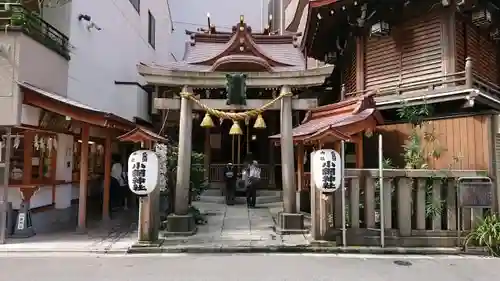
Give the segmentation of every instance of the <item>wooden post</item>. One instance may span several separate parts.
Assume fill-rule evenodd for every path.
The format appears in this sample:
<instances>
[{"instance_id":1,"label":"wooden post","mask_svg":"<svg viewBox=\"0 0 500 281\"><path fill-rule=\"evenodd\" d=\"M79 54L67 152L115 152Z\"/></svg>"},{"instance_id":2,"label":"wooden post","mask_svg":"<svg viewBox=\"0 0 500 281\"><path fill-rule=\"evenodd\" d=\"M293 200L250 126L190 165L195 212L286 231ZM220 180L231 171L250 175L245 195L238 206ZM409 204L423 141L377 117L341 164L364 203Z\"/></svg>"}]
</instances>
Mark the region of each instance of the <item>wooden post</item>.
<instances>
[{"instance_id":1,"label":"wooden post","mask_svg":"<svg viewBox=\"0 0 500 281\"><path fill-rule=\"evenodd\" d=\"M365 87L365 66L365 49L364 38L363 36L360 36L356 37L356 92L358 92L361 96L363 93L363 91ZM343 96L345 97L345 92Z\"/></svg>"},{"instance_id":2,"label":"wooden post","mask_svg":"<svg viewBox=\"0 0 500 281\"><path fill-rule=\"evenodd\" d=\"M87 206L88 184L88 172L89 136L89 125L83 122L81 130L81 147L80 170L80 178L79 201L78 224L78 230L83 232L86 228L86 218Z\"/></svg>"},{"instance_id":3,"label":"wooden post","mask_svg":"<svg viewBox=\"0 0 500 281\"><path fill-rule=\"evenodd\" d=\"M358 169L362 169L364 166L364 162L363 143L363 133L359 133L358 139L356 143L355 144L356 162L356 168Z\"/></svg>"},{"instance_id":4,"label":"wooden post","mask_svg":"<svg viewBox=\"0 0 500 281\"><path fill-rule=\"evenodd\" d=\"M103 221L110 221L110 195L111 173L112 162L111 147L111 135L109 132L106 137L105 143L104 154L105 152L104 159L104 183L103 198L103 202L102 217Z\"/></svg>"},{"instance_id":5,"label":"wooden post","mask_svg":"<svg viewBox=\"0 0 500 281\"><path fill-rule=\"evenodd\" d=\"M334 227L338 229L342 228L342 212L346 212L342 208L342 192L340 188L339 188L329 198L328 203L330 206L334 206L332 210L331 207L329 211L333 212L333 221ZM335 151L337 151L340 155L341 153L341 141L336 141L333 145ZM346 159L342 159L343 162ZM344 187L342 188L345 188L345 184Z\"/></svg>"},{"instance_id":6,"label":"wooden post","mask_svg":"<svg viewBox=\"0 0 500 281\"><path fill-rule=\"evenodd\" d=\"M204 160L204 170L205 168L204 176L206 180L209 180L210 171L211 153L210 134L210 129L208 128L206 129L205 130L204 150L205 155Z\"/></svg>"},{"instance_id":7,"label":"wooden post","mask_svg":"<svg viewBox=\"0 0 500 281\"><path fill-rule=\"evenodd\" d=\"M24 144L23 163L23 174L22 183L25 184L29 184L31 183L32 171L32 159L34 150L33 148L33 144L35 133L36 132L30 131L26 131L24 134L24 140L23 146Z\"/></svg>"},{"instance_id":8,"label":"wooden post","mask_svg":"<svg viewBox=\"0 0 500 281\"><path fill-rule=\"evenodd\" d=\"M465 69L465 79L466 87L468 88L472 88L473 86L473 69L471 56L466 58Z\"/></svg>"}]
</instances>

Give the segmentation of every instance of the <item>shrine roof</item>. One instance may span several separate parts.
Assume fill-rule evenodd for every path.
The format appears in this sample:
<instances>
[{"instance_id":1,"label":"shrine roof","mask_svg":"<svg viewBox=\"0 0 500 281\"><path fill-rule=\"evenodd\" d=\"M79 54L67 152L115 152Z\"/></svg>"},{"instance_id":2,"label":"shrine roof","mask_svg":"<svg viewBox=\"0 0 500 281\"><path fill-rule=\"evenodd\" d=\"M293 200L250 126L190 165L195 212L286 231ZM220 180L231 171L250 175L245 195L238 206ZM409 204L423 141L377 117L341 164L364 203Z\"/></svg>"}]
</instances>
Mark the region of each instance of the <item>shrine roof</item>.
<instances>
[{"instance_id":1,"label":"shrine roof","mask_svg":"<svg viewBox=\"0 0 500 281\"><path fill-rule=\"evenodd\" d=\"M194 32L186 30L186 34L190 36L190 41L186 43L184 55L182 60L170 63L166 65L153 65L157 67L170 70L205 72L215 72L219 71L230 72L275 72L305 70L305 58L298 47L297 38L298 34L277 35L270 33L267 29L260 33L252 33L252 29L244 21L242 16L237 25L233 26L232 32L218 32L213 25L208 31L201 30Z\"/></svg>"},{"instance_id":2,"label":"shrine roof","mask_svg":"<svg viewBox=\"0 0 500 281\"><path fill-rule=\"evenodd\" d=\"M146 141L159 142L163 143L167 142L167 139L151 131L146 128L141 126L137 126L137 127L130 131L124 134L117 137L118 140L124 142L137 142Z\"/></svg>"},{"instance_id":3,"label":"shrine roof","mask_svg":"<svg viewBox=\"0 0 500 281\"><path fill-rule=\"evenodd\" d=\"M366 130L373 130L379 124L383 123L383 119L375 107L375 102L373 98L373 94L369 94L360 97L347 100L333 104L318 107L309 111L301 124L293 129L293 136L294 142L311 142L315 140L321 140L325 138L330 138L349 141L353 135ZM278 139L282 136L279 134L268 137L272 139Z\"/></svg>"}]
</instances>

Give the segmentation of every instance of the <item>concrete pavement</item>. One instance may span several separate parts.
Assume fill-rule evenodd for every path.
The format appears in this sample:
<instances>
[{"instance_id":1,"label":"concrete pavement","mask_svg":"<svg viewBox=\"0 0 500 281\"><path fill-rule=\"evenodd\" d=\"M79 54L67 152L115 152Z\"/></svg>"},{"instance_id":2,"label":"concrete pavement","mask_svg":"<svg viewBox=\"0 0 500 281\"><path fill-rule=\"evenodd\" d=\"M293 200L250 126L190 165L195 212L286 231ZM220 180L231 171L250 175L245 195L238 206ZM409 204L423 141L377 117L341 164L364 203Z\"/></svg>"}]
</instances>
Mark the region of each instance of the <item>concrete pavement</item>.
<instances>
[{"instance_id":1,"label":"concrete pavement","mask_svg":"<svg viewBox=\"0 0 500 281\"><path fill-rule=\"evenodd\" d=\"M207 224L198 226L198 230L195 235L187 237L172 237L166 236L166 232L159 235L162 240L160 245L152 247L132 247L131 252L217 252L259 249L265 250L271 248L288 247L309 246L309 237L303 234L283 235L276 234L274 230L276 214L282 210L282 203L261 204L256 208L247 209L246 205L240 205L228 206L224 204L196 202L196 206L207 215Z\"/></svg>"},{"instance_id":2,"label":"concrete pavement","mask_svg":"<svg viewBox=\"0 0 500 281\"><path fill-rule=\"evenodd\" d=\"M136 215L132 209L130 211L118 213L114 219L106 223L95 221L89 221L86 233L76 233L74 228L49 234L38 234L29 238L12 238L8 239L6 244L0 245L0 253L31 252L29 253L43 252L47 253L68 252L83 252L106 253L125 253L137 240L137 230Z\"/></svg>"},{"instance_id":3,"label":"concrete pavement","mask_svg":"<svg viewBox=\"0 0 500 281\"><path fill-rule=\"evenodd\" d=\"M50 234L39 234L33 237L25 239L9 239L8 244L0 245L0 253L31 252L29 253L43 252L48 253L69 252L110 253L118 254L129 253L258 253L279 252L326 253L405 254L460 254L462 249L450 248L391 248L369 247L350 247L344 248L329 244L325 245L312 242L309 234L277 235L274 230L276 216L282 209L282 203L262 204L257 209L248 209L245 205L227 206L223 204L196 202L194 203L206 216L208 223L200 226L196 235L185 237L172 237L160 235L160 243L152 245L136 245L137 239L137 233L136 212L123 213L107 224L90 224L86 234L76 234L74 230ZM306 219L306 227L310 226Z\"/></svg>"},{"instance_id":4,"label":"concrete pavement","mask_svg":"<svg viewBox=\"0 0 500 281\"><path fill-rule=\"evenodd\" d=\"M500 259L476 258L455 256L451 257L411 256L344 255L284 254L195 255L185 254L116 255L81 254L37 255L28 254L20 255L0 254L0 280L19 281L64 281L68 280L77 281L97 280L110 281L135 281L180 280L184 281L197 280L212 281L237 280L244 281L249 280L271 281L312 280L316 281L329 280L355 281L362 280L381 281L394 280L417 281L423 280L432 281L484 281L499 280L500 274L498 270Z\"/></svg>"}]
</instances>

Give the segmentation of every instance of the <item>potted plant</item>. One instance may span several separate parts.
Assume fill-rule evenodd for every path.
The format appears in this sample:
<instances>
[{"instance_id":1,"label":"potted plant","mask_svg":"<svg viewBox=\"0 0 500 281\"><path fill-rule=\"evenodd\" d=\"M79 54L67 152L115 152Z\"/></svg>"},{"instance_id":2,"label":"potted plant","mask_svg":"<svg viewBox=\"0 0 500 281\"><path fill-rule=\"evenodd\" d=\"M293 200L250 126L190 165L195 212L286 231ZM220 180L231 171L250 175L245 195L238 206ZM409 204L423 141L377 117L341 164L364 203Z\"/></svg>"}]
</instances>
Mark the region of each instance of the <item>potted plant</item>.
<instances>
[{"instance_id":1,"label":"potted plant","mask_svg":"<svg viewBox=\"0 0 500 281\"><path fill-rule=\"evenodd\" d=\"M489 254L496 257L500 257L500 216L496 214L491 214L480 220L480 221L476 226L467 236L465 243L468 247L470 245L474 246L485 247Z\"/></svg>"}]
</instances>

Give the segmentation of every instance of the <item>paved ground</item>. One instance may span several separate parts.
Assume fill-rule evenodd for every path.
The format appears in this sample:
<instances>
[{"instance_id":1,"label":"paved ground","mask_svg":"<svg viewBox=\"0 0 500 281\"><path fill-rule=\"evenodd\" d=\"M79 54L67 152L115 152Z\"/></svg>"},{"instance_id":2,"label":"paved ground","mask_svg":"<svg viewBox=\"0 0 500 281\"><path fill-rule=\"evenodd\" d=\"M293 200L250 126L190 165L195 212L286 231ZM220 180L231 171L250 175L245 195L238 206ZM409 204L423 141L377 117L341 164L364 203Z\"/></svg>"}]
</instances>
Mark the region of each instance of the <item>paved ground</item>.
<instances>
[{"instance_id":1,"label":"paved ground","mask_svg":"<svg viewBox=\"0 0 500 281\"><path fill-rule=\"evenodd\" d=\"M53 255L48 256L28 254L24 256L8 254L0 255L0 280L19 281L85 281L89 280L112 281L144 281L171 280L188 281L192 280L217 281L257 280L262 281L298 280L317 281L328 280L357 281L361 280L382 281L394 280L417 281L485 281L500 280L500 259L467 258L457 257L404 256L316 255L205 255L189 255L185 254L155 255Z\"/></svg>"},{"instance_id":2,"label":"paved ground","mask_svg":"<svg viewBox=\"0 0 500 281\"><path fill-rule=\"evenodd\" d=\"M244 205L227 206L223 204L195 202L195 204L202 212L207 214L207 224L200 226L196 235L188 237L166 237L162 247L167 250L172 250L186 248L204 248L209 249L225 247L259 247L305 245L309 243L306 236L301 234L295 235L276 235L273 229L275 216L281 209L282 203L263 205L255 209L249 209ZM135 219L137 215L131 212L121 214L108 225L90 223L87 234L78 234L73 230L66 231L50 234L39 234L33 237L24 239L9 239L7 244L0 246L0 252L125 252L137 241L137 225Z\"/></svg>"},{"instance_id":3,"label":"paved ground","mask_svg":"<svg viewBox=\"0 0 500 281\"><path fill-rule=\"evenodd\" d=\"M274 230L275 223L274 220L277 214L282 208L282 204L278 203L262 205L254 209L249 209L244 205L227 206L223 204L207 203L197 203L196 205L202 212L207 214L207 224L199 226L198 231L195 236L185 237L164 237L165 240L161 248L168 249L191 248L195 247L199 248L242 247L258 247L309 245L308 237L302 234L286 235L277 235Z\"/></svg>"},{"instance_id":4,"label":"paved ground","mask_svg":"<svg viewBox=\"0 0 500 281\"><path fill-rule=\"evenodd\" d=\"M136 243L137 237L137 231L136 214L132 210L120 213L111 221L107 225L97 221L90 221L88 227L87 232L83 234L76 233L74 229L67 230L49 234L38 234L29 238L8 239L6 244L0 245L0 253L5 252L126 252L132 244Z\"/></svg>"}]
</instances>

